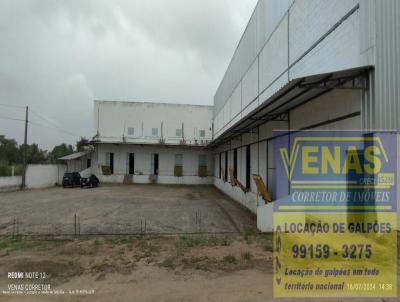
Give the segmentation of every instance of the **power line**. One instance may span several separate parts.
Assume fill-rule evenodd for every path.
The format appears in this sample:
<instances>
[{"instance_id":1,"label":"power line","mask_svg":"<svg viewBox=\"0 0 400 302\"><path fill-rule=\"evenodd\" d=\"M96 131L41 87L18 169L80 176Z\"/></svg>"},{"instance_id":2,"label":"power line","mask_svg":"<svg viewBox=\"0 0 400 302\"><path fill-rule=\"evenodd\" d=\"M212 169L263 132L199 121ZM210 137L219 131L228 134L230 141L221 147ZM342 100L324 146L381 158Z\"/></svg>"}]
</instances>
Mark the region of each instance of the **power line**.
<instances>
[{"instance_id":1,"label":"power line","mask_svg":"<svg viewBox=\"0 0 400 302\"><path fill-rule=\"evenodd\" d=\"M30 108L29 111L35 115L35 116L44 121L50 125L46 125L32 121L28 121L30 124L42 127L53 130L56 130L63 133L67 134L76 138L80 138L83 136L65 130L58 125L54 122L40 114ZM26 122L24 121L26 120L17 118L6 116L0 116L0 119L10 120L22 122ZM0 103L0 106L12 107L17 108L26 108L22 106L8 104L4 104Z\"/></svg>"},{"instance_id":2,"label":"power line","mask_svg":"<svg viewBox=\"0 0 400 302\"><path fill-rule=\"evenodd\" d=\"M51 127L47 125L43 125L43 124L31 121L28 121L29 124L35 125L41 127L43 127L49 129L54 130L67 134L76 138L79 138L82 137L71 132L65 130L61 128ZM11 120L21 122L25 122L25 120L11 117L4 116L0 116L0 119Z\"/></svg>"},{"instance_id":3,"label":"power line","mask_svg":"<svg viewBox=\"0 0 400 302\"><path fill-rule=\"evenodd\" d=\"M80 136L57 127L50 127L50 126L35 122L29 121L30 124L42 127L49 129L58 131L69 135L76 138L81 138L81 136Z\"/></svg>"},{"instance_id":4,"label":"power line","mask_svg":"<svg viewBox=\"0 0 400 302\"><path fill-rule=\"evenodd\" d=\"M0 116L0 119L12 120L17 121L25 122L25 120L21 119L15 118L4 116Z\"/></svg>"},{"instance_id":5,"label":"power line","mask_svg":"<svg viewBox=\"0 0 400 302\"><path fill-rule=\"evenodd\" d=\"M53 126L54 127L50 127L39 123L33 122L29 122L32 124L44 127L51 129L60 131L75 137L79 137L80 138L81 136L65 130L63 129L58 125L49 119L41 115L34 111L35 110L30 109L31 112L36 116L49 124Z\"/></svg>"},{"instance_id":6,"label":"power line","mask_svg":"<svg viewBox=\"0 0 400 302\"><path fill-rule=\"evenodd\" d=\"M35 111L31 109L30 110L31 112L39 118L47 122L48 123L49 123L56 127L59 127L59 125L58 125L49 119L39 114Z\"/></svg>"},{"instance_id":7,"label":"power line","mask_svg":"<svg viewBox=\"0 0 400 302\"><path fill-rule=\"evenodd\" d=\"M10 104L0 103L0 106L10 107L13 108L26 108L24 106L14 105Z\"/></svg>"}]
</instances>

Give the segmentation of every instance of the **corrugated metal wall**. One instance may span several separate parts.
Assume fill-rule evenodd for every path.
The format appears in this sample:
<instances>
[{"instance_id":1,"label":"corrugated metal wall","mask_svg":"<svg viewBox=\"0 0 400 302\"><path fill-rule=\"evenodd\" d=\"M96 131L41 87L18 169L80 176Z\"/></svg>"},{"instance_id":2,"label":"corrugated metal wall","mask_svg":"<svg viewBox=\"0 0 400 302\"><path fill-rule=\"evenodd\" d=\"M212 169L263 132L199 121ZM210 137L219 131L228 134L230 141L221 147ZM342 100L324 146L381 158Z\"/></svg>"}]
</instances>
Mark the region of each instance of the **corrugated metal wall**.
<instances>
[{"instance_id":1,"label":"corrugated metal wall","mask_svg":"<svg viewBox=\"0 0 400 302\"><path fill-rule=\"evenodd\" d=\"M375 96L373 116L375 120L368 123L373 125L378 129L396 130L400 132L400 108L399 104L400 90L400 82L399 78L400 74L400 1L396 0L376 0L375 5L376 31L376 47L375 70Z\"/></svg>"},{"instance_id":2,"label":"corrugated metal wall","mask_svg":"<svg viewBox=\"0 0 400 302\"><path fill-rule=\"evenodd\" d=\"M260 0L257 5L230 64L214 98L214 139L235 123L268 99L292 79L318 74L331 72L363 66L370 65L368 58L371 46L371 39L362 39L361 35L366 27L361 20L370 21L366 13L360 11L360 6L369 7L364 4L375 0L332 0L328 1L316 0Z\"/></svg>"},{"instance_id":3,"label":"corrugated metal wall","mask_svg":"<svg viewBox=\"0 0 400 302\"><path fill-rule=\"evenodd\" d=\"M258 54L266 43L294 0L259 0L243 35L234 54L232 59L221 83L215 95L215 111L217 112L221 110L225 102L231 95L255 60Z\"/></svg>"},{"instance_id":4,"label":"corrugated metal wall","mask_svg":"<svg viewBox=\"0 0 400 302\"><path fill-rule=\"evenodd\" d=\"M362 112L363 126L368 129L393 129L400 130L399 82L398 77L400 73L400 12L400 0L394 0L260 0L257 5L222 81L214 97L214 121L215 137L217 137L237 121L245 117L247 113L257 107L291 79L310 75L330 72L363 66L376 66L371 74L369 79L370 89L364 93Z\"/></svg>"}]
</instances>

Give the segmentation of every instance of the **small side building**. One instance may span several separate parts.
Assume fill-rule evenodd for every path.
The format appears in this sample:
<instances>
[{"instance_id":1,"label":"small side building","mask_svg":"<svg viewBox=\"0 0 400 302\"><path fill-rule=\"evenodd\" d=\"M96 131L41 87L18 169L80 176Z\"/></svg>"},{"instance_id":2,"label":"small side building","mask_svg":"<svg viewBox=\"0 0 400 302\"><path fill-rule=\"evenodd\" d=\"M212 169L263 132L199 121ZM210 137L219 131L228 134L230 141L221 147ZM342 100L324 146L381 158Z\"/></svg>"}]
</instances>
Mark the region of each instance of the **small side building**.
<instances>
[{"instance_id":1,"label":"small side building","mask_svg":"<svg viewBox=\"0 0 400 302\"><path fill-rule=\"evenodd\" d=\"M57 159L65 163L66 167L66 172L80 172L81 176L86 177L90 175L91 173L91 168L92 154L94 150L91 147L86 150L78 152L59 158Z\"/></svg>"}]
</instances>

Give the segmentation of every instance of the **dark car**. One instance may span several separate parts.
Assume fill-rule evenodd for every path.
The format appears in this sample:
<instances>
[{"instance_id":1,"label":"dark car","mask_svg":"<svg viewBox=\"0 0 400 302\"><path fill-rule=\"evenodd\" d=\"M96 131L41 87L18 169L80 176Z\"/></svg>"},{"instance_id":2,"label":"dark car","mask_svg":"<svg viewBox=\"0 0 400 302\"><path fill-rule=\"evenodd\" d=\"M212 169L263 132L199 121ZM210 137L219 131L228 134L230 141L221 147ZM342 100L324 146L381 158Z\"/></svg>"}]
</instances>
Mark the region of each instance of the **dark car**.
<instances>
[{"instance_id":1,"label":"dark car","mask_svg":"<svg viewBox=\"0 0 400 302\"><path fill-rule=\"evenodd\" d=\"M94 175L92 174L90 177L86 178L81 178L81 188L88 187L92 188L94 187L98 187L98 186L100 182L98 178Z\"/></svg>"},{"instance_id":2,"label":"dark car","mask_svg":"<svg viewBox=\"0 0 400 302\"><path fill-rule=\"evenodd\" d=\"M79 173L77 172L66 172L63 177L62 184L64 188L67 187L71 187L80 186L81 184L81 177Z\"/></svg>"}]
</instances>

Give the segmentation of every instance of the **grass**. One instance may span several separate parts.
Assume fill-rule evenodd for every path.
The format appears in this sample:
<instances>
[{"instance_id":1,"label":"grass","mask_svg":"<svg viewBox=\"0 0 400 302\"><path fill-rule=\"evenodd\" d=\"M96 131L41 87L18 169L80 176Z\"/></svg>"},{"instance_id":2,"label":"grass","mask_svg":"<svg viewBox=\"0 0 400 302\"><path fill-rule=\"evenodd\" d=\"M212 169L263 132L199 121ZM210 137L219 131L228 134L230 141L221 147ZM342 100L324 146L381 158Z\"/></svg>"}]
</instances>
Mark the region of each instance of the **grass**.
<instances>
[{"instance_id":1,"label":"grass","mask_svg":"<svg viewBox=\"0 0 400 302\"><path fill-rule=\"evenodd\" d=\"M179 244L184 247L194 247L198 246L202 244L203 239L199 237L190 237L182 236L181 235Z\"/></svg>"},{"instance_id":2,"label":"grass","mask_svg":"<svg viewBox=\"0 0 400 302\"><path fill-rule=\"evenodd\" d=\"M105 240L105 241L109 246L114 247L118 245L124 245L131 244L137 240L136 238L132 237L107 237Z\"/></svg>"},{"instance_id":3,"label":"grass","mask_svg":"<svg viewBox=\"0 0 400 302\"><path fill-rule=\"evenodd\" d=\"M273 252L273 246L270 244L266 244L267 245L264 245L263 249L265 250L263 251L272 252Z\"/></svg>"},{"instance_id":4,"label":"grass","mask_svg":"<svg viewBox=\"0 0 400 302\"><path fill-rule=\"evenodd\" d=\"M191 248L201 246L230 246L234 239L232 237L224 236L223 237L217 236L202 237L192 236L194 237L181 236L179 241L178 244L179 247L187 248Z\"/></svg>"},{"instance_id":5,"label":"grass","mask_svg":"<svg viewBox=\"0 0 400 302\"><path fill-rule=\"evenodd\" d=\"M35 249L36 248L42 250L46 250L64 244L64 242L62 241L42 241L34 240L36 241L28 240L6 239L4 240L0 240L0 250L7 250L7 252L23 250Z\"/></svg>"},{"instance_id":6,"label":"grass","mask_svg":"<svg viewBox=\"0 0 400 302\"><path fill-rule=\"evenodd\" d=\"M177 265L176 264L176 257L172 256L167 258L159 264L162 268L163 267L171 269L175 269Z\"/></svg>"},{"instance_id":7,"label":"grass","mask_svg":"<svg viewBox=\"0 0 400 302\"><path fill-rule=\"evenodd\" d=\"M261 233L263 234L259 234L257 237L258 240L268 240L272 241L273 239L273 233Z\"/></svg>"},{"instance_id":8,"label":"grass","mask_svg":"<svg viewBox=\"0 0 400 302\"><path fill-rule=\"evenodd\" d=\"M242 253L242 259L246 261L250 261L253 257L252 253L250 252L246 252Z\"/></svg>"},{"instance_id":9,"label":"grass","mask_svg":"<svg viewBox=\"0 0 400 302\"><path fill-rule=\"evenodd\" d=\"M232 264L237 262L237 260L235 256L231 255L228 255L223 258L224 262L230 263Z\"/></svg>"},{"instance_id":10,"label":"grass","mask_svg":"<svg viewBox=\"0 0 400 302\"><path fill-rule=\"evenodd\" d=\"M134 256L134 257L136 261L140 261L142 259L146 259L146 263L150 263L154 261L154 257L160 253L160 248L157 246L148 241L143 239L138 241L135 247L136 247L136 252ZM134 249L132 245L132 250Z\"/></svg>"}]
</instances>

